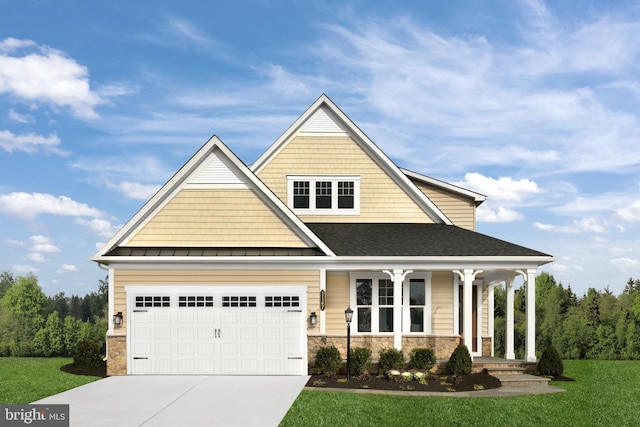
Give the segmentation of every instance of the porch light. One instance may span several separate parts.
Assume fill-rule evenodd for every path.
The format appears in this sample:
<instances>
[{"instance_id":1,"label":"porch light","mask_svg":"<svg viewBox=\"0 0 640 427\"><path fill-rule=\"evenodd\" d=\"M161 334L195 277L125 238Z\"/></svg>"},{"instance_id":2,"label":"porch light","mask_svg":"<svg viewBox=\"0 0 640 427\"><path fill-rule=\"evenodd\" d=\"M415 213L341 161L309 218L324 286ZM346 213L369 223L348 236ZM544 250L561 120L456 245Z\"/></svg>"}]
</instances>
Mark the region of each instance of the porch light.
<instances>
[{"instance_id":1,"label":"porch light","mask_svg":"<svg viewBox=\"0 0 640 427\"><path fill-rule=\"evenodd\" d=\"M122 322L123 316L122 312L117 312L113 317L114 325L116 326L120 326Z\"/></svg>"},{"instance_id":2,"label":"porch light","mask_svg":"<svg viewBox=\"0 0 640 427\"><path fill-rule=\"evenodd\" d=\"M350 327L353 315L353 311L350 306L345 310L345 318L347 325L347 381L351 380L350 379Z\"/></svg>"},{"instance_id":3,"label":"porch light","mask_svg":"<svg viewBox=\"0 0 640 427\"><path fill-rule=\"evenodd\" d=\"M310 317L310 324L312 325L316 325L317 321L317 316L315 312L311 312Z\"/></svg>"}]
</instances>

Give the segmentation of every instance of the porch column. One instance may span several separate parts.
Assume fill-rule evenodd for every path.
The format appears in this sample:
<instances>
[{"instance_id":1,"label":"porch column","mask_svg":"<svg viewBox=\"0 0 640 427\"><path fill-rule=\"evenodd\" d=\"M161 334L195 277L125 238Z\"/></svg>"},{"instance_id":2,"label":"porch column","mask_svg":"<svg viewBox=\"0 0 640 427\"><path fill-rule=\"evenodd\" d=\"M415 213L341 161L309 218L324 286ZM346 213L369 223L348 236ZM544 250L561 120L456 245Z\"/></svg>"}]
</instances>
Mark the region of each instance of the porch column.
<instances>
[{"instance_id":1,"label":"porch column","mask_svg":"<svg viewBox=\"0 0 640 427\"><path fill-rule=\"evenodd\" d=\"M491 340L491 345L490 356L493 357L494 355L494 318L495 314L494 291L496 285L490 284L492 285L488 285L488 317L487 321L488 325L488 334Z\"/></svg>"},{"instance_id":2,"label":"porch column","mask_svg":"<svg viewBox=\"0 0 640 427\"><path fill-rule=\"evenodd\" d=\"M526 272L526 340L525 344L526 358L526 362L536 362L535 343L535 281L536 269L528 269Z\"/></svg>"},{"instance_id":3,"label":"porch column","mask_svg":"<svg viewBox=\"0 0 640 427\"><path fill-rule=\"evenodd\" d=\"M405 277L409 274L413 272L413 270L408 270L404 271L401 269L394 269L393 271L387 270L383 272L389 275L394 284L393 291L393 318L394 348L400 350L402 349L402 290Z\"/></svg>"},{"instance_id":4,"label":"porch column","mask_svg":"<svg viewBox=\"0 0 640 427\"><path fill-rule=\"evenodd\" d=\"M514 346L514 278L510 278L505 282L506 286L506 298L505 302L506 308L506 324L505 347L505 359L515 359Z\"/></svg>"},{"instance_id":5,"label":"porch column","mask_svg":"<svg viewBox=\"0 0 640 427\"><path fill-rule=\"evenodd\" d=\"M463 280L463 342L468 349L470 353L472 353L473 345L473 325L472 321L473 311L473 307L472 303L473 299L473 282L475 278L482 270L475 271L471 269L465 269L462 273L458 270L455 271Z\"/></svg>"}]
</instances>

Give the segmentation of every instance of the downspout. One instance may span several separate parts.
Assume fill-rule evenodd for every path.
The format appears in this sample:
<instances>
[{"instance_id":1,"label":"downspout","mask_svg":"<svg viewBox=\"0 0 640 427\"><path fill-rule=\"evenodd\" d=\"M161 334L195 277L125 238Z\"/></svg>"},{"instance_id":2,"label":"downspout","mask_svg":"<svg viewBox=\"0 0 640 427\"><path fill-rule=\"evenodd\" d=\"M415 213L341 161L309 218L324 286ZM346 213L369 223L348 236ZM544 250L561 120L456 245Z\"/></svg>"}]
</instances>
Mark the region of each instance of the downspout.
<instances>
[{"instance_id":1,"label":"downspout","mask_svg":"<svg viewBox=\"0 0 640 427\"><path fill-rule=\"evenodd\" d=\"M107 361L108 357L108 341L107 337L109 332L112 331L112 313L113 309L111 303L112 294L111 289L110 283L111 279L109 276L109 287L108 292L109 296L108 307L108 319L107 317L108 324L108 329L105 335L105 356L102 361ZM109 268L102 263L98 262L98 267L105 271L109 274Z\"/></svg>"}]
</instances>

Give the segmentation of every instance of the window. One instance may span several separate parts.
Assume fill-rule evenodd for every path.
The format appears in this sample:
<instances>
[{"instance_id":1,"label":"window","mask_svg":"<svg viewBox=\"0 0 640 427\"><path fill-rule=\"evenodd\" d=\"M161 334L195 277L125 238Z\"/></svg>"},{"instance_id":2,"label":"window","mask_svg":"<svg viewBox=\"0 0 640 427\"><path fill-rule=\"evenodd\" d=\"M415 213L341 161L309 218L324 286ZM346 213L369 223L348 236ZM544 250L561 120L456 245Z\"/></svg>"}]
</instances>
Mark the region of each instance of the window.
<instances>
[{"instance_id":1,"label":"window","mask_svg":"<svg viewBox=\"0 0 640 427\"><path fill-rule=\"evenodd\" d=\"M256 307L256 296L222 296L222 307Z\"/></svg>"},{"instance_id":2,"label":"window","mask_svg":"<svg viewBox=\"0 0 640 427\"><path fill-rule=\"evenodd\" d=\"M299 296L265 296L265 307L300 307L300 301Z\"/></svg>"},{"instance_id":3,"label":"window","mask_svg":"<svg viewBox=\"0 0 640 427\"><path fill-rule=\"evenodd\" d=\"M372 279L358 279L356 282L356 290L357 318L358 332L372 332L371 327L372 296Z\"/></svg>"},{"instance_id":4,"label":"window","mask_svg":"<svg viewBox=\"0 0 640 427\"><path fill-rule=\"evenodd\" d=\"M353 215L359 213L359 198L360 176L288 176L288 204L298 214L335 215Z\"/></svg>"},{"instance_id":5,"label":"window","mask_svg":"<svg viewBox=\"0 0 640 427\"><path fill-rule=\"evenodd\" d=\"M213 296L179 296L178 303L178 307L213 307Z\"/></svg>"},{"instance_id":6,"label":"window","mask_svg":"<svg viewBox=\"0 0 640 427\"><path fill-rule=\"evenodd\" d=\"M170 307L170 296L135 296L135 307Z\"/></svg>"},{"instance_id":7,"label":"window","mask_svg":"<svg viewBox=\"0 0 640 427\"><path fill-rule=\"evenodd\" d=\"M309 181L293 181L293 207L296 209L309 209Z\"/></svg>"},{"instance_id":8,"label":"window","mask_svg":"<svg viewBox=\"0 0 640 427\"><path fill-rule=\"evenodd\" d=\"M431 272L419 272L411 273L404 281L402 285L401 301L401 325L394 318L394 297L397 297L394 286L394 282L386 274L372 273L352 273L351 280L350 303L354 310L353 323L357 326L356 333L392 333L401 329L403 334L418 333L422 334L431 332Z\"/></svg>"}]
</instances>

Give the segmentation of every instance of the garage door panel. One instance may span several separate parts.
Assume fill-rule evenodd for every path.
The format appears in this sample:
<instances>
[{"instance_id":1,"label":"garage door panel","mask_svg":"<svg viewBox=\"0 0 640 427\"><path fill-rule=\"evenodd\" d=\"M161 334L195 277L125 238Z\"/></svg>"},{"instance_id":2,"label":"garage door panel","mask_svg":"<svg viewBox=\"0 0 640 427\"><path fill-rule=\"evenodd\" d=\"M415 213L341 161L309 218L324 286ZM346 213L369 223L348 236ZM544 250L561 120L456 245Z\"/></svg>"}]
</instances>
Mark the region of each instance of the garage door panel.
<instances>
[{"instance_id":1,"label":"garage door panel","mask_svg":"<svg viewBox=\"0 0 640 427\"><path fill-rule=\"evenodd\" d=\"M304 304L293 305L293 296L273 296L271 304L265 307L268 290L257 290L254 296L229 296L225 306L224 291L206 297L205 304L198 303L205 292L197 290L191 295L175 293L169 288L166 294L172 295L170 302L163 299L161 305L145 305L128 313L131 320L130 325L132 357L140 357L131 361L132 373L136 374L233 375L273 375L284 374L297 375L305 373L302 359L305 355L305 331L306 319L303 314ZM300 296L297 301L304 301L304 297Z\"/></svg>"}]
</instances>

